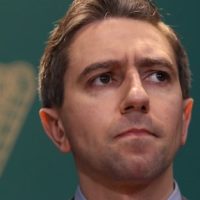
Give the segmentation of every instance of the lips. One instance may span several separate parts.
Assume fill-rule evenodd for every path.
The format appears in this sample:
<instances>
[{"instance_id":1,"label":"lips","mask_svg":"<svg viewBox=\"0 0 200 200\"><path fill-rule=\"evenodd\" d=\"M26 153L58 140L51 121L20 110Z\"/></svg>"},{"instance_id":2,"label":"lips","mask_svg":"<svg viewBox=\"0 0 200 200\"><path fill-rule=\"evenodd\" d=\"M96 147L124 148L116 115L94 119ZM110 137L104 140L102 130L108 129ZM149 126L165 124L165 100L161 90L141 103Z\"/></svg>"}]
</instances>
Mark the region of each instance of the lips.
<instances>
[{"instance_id":1,"label":"lips","mask_svg":"<svg viewBox=\"0 0 200 200\"><path fill-rule=\"evenodd\" d=\"M133 129L129 129L118 134L117 134L115 138L132 137L130 136L139 137L152 136L156 136L154 133L147 129L143 128L131 128Z\"/></svg>"}]
</instances>

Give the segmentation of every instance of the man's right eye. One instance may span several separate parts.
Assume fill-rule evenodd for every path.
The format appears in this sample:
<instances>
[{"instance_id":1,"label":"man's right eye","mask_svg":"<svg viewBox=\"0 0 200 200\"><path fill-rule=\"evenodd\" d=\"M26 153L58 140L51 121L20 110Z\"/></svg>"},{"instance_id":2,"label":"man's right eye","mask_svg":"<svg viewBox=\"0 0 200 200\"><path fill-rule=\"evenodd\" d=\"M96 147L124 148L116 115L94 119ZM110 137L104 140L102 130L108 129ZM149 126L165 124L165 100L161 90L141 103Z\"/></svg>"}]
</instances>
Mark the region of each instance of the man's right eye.
<instances>
[{"instance_id":1,"label":"man's right eye","mask_svg":"<svg viewBox=\"0 0 200 200\"><path fill-rule=\"evenodd\" d=\"M92 84L96 86L102 86L112 83L113 79L112 80L112 75L109 73L106 73L102 74L96 77L92 80Z\"/></svg>"}]
</instances>

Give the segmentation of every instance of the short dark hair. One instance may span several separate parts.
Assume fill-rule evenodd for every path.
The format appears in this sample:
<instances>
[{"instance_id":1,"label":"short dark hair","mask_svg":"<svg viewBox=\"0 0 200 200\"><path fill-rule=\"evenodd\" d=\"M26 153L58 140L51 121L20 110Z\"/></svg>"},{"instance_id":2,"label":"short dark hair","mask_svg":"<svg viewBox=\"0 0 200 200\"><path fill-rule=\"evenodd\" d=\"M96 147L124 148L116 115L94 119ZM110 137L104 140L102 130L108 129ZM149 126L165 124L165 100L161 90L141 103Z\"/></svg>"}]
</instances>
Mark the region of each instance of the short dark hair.
<instances>
[{"instance_id":1,"label":"short dark hair","mask_svg":"<svg viewBox=\"0 0 200 200\"><path fill-rule=\"evenodd\" d=\"M179 79L182 91L182 95L184 99L189 97L189 91L191 79L191 75L189 67L187 55L183 47L174 30L163 22L157 7L149 0L74 0L66 15L62 18L51 33L40 64L39 85L39 92L43 107L61 107L63 102L64 94L64 77L68 64L69 60L67 52L74 35L83 27L93 22L103 20L110 18L116 18L116 17L136 19L146 21L152 24L160 30L163 35L167 38L173 49L176 59L179 75Z\"/></svg>"}]
</instances>

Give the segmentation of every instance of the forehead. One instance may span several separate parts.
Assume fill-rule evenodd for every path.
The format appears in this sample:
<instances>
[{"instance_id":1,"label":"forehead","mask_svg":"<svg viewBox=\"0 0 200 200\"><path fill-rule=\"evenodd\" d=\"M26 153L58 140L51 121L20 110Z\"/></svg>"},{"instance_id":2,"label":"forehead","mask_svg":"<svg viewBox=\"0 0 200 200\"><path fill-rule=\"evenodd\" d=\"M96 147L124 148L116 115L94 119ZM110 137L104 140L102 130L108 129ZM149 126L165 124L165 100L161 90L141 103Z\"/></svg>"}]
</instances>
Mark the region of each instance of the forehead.
<instances>
[{"instance_id":1,"label":"forehead","mask_svg":"<svg viewBox=\"0 0 200 200\"><path fill-rule=\"evenodd\" d=\"M158 28L149 23L144 21L131 19L121 18L112 18L105 20L94 22L84 27L76 33L72 42L69 49L69 53L70 63L74 65L81 62L82 65L86 65L99 60L113 59L125 57L129 57L134 54L135 57L142 55L158 56L170 58L175 63L174 53L172 48L166 37L164 35Z\"/></svg>"}]
</instances>

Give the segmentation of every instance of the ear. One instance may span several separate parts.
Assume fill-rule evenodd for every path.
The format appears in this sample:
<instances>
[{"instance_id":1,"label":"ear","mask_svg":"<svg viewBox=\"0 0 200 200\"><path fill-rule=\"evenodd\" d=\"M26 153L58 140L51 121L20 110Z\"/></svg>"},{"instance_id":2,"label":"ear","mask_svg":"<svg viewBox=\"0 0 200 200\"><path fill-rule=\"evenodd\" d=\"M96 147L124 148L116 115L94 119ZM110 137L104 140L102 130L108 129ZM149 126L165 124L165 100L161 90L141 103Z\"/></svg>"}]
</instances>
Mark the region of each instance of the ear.
<instances>
[{"instance_id":1,"label":"ear","mask_svg":"<svg viewBox=\"0 0 200 200\"><path fill-rule=\"evenodd\" d=\"M189 99L185 99L183 105L183 126L181 138L181 145L184 145L186 143L188 132L188 130L191 118L193 105L193 99L191 98L187 98Z\"/></svg>"},{"instance_id":2,"label":"ear","mask_svg":"<svg viewBox=\"0 0 200 200\"><path fill-rule=\"evenodd\" d=\"M53 108L44 108L40 109L39 113L42 124L45 131L48 136L58 148L61 152L69 152L71 148L69 142L69 141L64 130L63 124L62 123L59 117L57 110Z\"/></svg>"}]
</instances>

